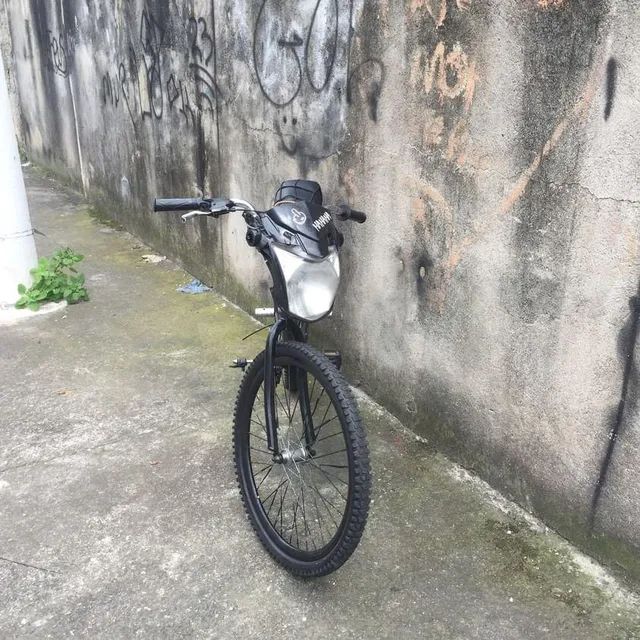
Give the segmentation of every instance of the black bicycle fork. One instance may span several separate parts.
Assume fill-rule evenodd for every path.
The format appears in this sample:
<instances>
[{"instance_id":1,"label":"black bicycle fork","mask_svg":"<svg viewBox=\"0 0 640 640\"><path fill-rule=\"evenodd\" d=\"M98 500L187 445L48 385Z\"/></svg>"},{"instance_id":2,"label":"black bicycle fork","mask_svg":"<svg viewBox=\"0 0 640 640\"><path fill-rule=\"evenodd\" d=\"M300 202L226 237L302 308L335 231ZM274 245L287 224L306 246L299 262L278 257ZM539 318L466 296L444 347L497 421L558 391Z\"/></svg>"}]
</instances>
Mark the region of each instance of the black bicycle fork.
<instances>
[{"instance_id":1,"label":"black bicycle fork","mask_svg":"<svg viewBox=\"0 0 640 640\"><path fill-rule=\"evenodd\" d=\"M276 385L286 369L285 384L291 393L294 389L298 395L298 403L304 426L305 444L309 455L315 455L312 448L315 442L316 436L313 424L313 411L310 406L310 400L306 373L304 369L289 365L280 369L275 366L275 355L278 342L284 332L294 340L303 343L307 343L307 333L305 325L301 326L288 317L279 316L269 330L266 341L264 364L264 395L265 427L267 438L267 447L272 453L274 462L283 462L283 456L278 439L278 414L276 404ZM341 356L339 352L328 352L324 354L339 370L341 367ZM244 358L236 358L231 366L244 369L249 362Z\"/></svg>"},{"instance_id":2,"label":"black bicycle fork","mask_svg":"<svg viewBox=\"0 0 640 640\"><path fill-rule=\"evenodd\" d=\"M267 436L268 449L273 452L274 458L280 455L279 446L277 435L278 424L275 400L276 372L273 364L275 359L275 353L277 342L281 334L287 327L287 320L284 318L279 318L270 329L267 337L264 362L264 391L265 421Z\"/></svg>"},{"instance_id":3,"label":"black bicycle fork","mask_svg":"<svg viewBox=\"0 0 640 640\"><path fill-rule=\"evenodd\" d=\"M276 387L280 376L284 375L284 370L275 367L275 356L277 344L281 336L285 331L295 340L299 342L306 342L306 332L296 323L285 317L279 317L269 330L266 342L264 365L264 388L265 424L267 439L267 447L273 454L274 461L282 462L283 458L278 439L278 414L276 404ZM309 408L309 397L306 372L302 369L288 365L285 383L289 386L289 391L296 390L298 394L298 401L304 425L305 443L309 451L315 439L311 415Z\"/></svg>"}]
</instances>

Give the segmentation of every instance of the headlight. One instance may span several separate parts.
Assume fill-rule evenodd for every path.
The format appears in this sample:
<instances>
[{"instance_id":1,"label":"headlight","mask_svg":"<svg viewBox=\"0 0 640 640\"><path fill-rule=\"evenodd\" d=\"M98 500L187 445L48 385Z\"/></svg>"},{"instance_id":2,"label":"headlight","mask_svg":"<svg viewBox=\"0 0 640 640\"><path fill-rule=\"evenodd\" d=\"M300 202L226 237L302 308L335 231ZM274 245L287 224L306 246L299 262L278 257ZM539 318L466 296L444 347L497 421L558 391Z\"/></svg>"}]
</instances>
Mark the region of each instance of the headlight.
<instances>
[{"instance_id":1,"label":"headlight","mask_svg":"<svg viewBox=\"0 0 640 640\"><path fill-rule=\"evenodd\" d=\"M340 274L338 254L335 248L331 248L331 253L325 258L318 260L305 259L289 251L273 245L273 250L284 277L287 294L289 312L298 317L310 321L315 321L328 314L331 309L338 289Z\"/></svg>"}]
</instances>

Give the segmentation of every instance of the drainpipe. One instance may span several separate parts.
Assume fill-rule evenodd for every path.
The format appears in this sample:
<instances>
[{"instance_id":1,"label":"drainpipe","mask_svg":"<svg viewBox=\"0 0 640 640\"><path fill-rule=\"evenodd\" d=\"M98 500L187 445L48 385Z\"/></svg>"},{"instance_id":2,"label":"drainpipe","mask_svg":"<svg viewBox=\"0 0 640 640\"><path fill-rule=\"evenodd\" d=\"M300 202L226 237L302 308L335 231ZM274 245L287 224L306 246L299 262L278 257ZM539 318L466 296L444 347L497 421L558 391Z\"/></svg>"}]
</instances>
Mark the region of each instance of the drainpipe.
<instances>
[{"instance_id":1,"label":"drainpipe","mask_svg":"<svg viewBox=\"0 0 640 640\"><path fill-rule=\"evenodd\" d=\"M0 55L0 179L2 204L0 208L0 307L7 307L14 304L18 298L17 287L20 282L28 286L31 282L30 269L37 265L37 256L20 160L11 110L3 60Z\"/></svg>"}]
</instances>

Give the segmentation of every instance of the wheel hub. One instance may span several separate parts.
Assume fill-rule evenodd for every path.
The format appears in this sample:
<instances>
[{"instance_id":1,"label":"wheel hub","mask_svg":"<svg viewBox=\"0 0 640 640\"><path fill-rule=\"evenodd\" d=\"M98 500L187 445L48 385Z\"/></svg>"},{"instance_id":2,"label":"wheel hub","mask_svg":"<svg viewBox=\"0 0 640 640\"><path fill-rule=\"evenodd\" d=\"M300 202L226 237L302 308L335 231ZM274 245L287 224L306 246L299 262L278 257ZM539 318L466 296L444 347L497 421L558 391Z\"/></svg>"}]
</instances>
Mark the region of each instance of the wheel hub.
<instances>
[{"instance_id":1,"label":"wheel hub","mask_svg":"<svg viewBox=\"0 0 640 640\"><path fill-rule=\"evenodd\" d=\"M280 453L281 460L280 461L284 463L291 462L302 462L309 459L311 457L309 452L306 447L301 447L295 448L288 448L284 450Z\"/></svg>"}]
</instances>

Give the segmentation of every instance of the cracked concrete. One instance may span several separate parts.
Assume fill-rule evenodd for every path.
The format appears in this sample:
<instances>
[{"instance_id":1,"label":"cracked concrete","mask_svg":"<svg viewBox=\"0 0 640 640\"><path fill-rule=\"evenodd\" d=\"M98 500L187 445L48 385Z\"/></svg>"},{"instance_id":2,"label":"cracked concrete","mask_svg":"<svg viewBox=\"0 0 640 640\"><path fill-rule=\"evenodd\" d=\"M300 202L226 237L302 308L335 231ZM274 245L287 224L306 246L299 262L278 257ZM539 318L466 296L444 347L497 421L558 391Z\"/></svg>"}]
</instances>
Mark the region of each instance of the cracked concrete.
<instances>
[{"instance_id":1,"label":"cracked concrete","mask_svg":"<svg viewBox=\"0 0 640 640\"><path fill-rule=\"evenodd\" d=\"M640 200L628 199L598 194L591 188L579 182L573 182L569 181L563 182L555 182L551 180L535 179L536 182L539 182L552 187L574 187L587 193L594 201L609 202L613 202L621 204L628 204L636 206L640 205Z\"/></svg>"},{"instance_id":2,"label":"cracked concrete","mask_svg":"<svg viewBox=\"0 0 640 640\"><path fill-rule=\"evenodd\" d=\"M245 520L234 479L231 455L231 413L240 374L226 366L237 354L250 356L262 348L263 335L240 341L256 327L254 320L213 292L192 296L175 292L190 276L168 261L151 266L140 259L149 250L126 232L103 226L90 216L79 197L63 192L51 181L30 170L28 188L34 222L46 236L38 238L41 255L66 244L83 253L91 301L70 307L63 313L0 329L2 405L0 454L0 636L7 638L128 638L132 637L265 638L374 638L502 639L525 638L621 640L640 638L638 598L552 532L435 451L360 392L358 398L371 440L374 490L370 520L358 552L339 572L320 580L302 581L288 576L265 555Z\"/></svg>"}]
</instances>

